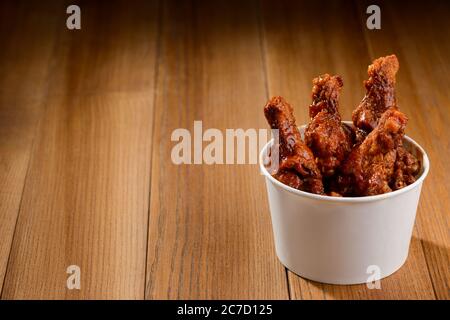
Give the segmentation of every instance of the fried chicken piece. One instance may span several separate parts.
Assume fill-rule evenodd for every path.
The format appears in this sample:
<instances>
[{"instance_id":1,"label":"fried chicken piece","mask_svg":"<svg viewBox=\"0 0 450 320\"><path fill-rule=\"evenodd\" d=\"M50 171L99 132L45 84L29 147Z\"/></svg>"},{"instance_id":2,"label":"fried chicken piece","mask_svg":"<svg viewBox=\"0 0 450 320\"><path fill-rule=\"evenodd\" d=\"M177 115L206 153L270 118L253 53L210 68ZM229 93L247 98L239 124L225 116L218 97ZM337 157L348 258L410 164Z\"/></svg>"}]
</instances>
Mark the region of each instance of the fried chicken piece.
<instances>
[{"instance_id":1,"label":"fried chicken piece","mask_svg":"<svg viewBox=\"0 0 450 320\"><path fill-rule=\"evenodd\" d=\"M366 95L358 107L353 112L352 117L355 127L355 140L356 144L361 143L374 128L385 111L390 108L397 108L394 88L395 84L395 77L399 67L398 61L395 55L391 55L375 59L368 69L369 78L365 83L367 91ZM420 168L420 163L415 157L400 144L397 149L397 153L395 167L395 179L389 184L393 190L398 190L414 182L417 174Z\"/></svg>"},{"instance_id":2,"label":"fried chicken piece","mask_svg":"<svg viewBox=\"0 0 450 320\"><path fill-rule=\"evenodd\" d=\"M348 126L342 124L340 115L338 109L338 100L343 84L341 77L325 74L318 77L313 80L312 103L309 107L309 113L311 118L310 122L305 131L305 142L312 150L316 158L316 162L323 176L328 177L332 176L337 168L350 152L353 144L351 131Z\"/></svg>"},{"instance_id":3,"label":"fried chicken piece","mask_svg":"<svg viewBox=\"0 0 450 320\"><path fill-rule=\"evenodd\" d=\"M296 125L292 106L281 97L274 97L268 101L264 109L265 116L269 124L272 129L278 129L279 143L279 169L272 175L279 181L292 187L300 190L318 194L323 194L324 192L321 174L314 160L314 156L311 150L302 142L300 134Z\"/></svg>"},{"instance_id":4,"label":"fried chicken piece","mask_svg":"<svg viewBox=\"0 0 450 320\"><path fill-rule=\"evenodd\" d=\"M342 176L338 177L337 183L340 189L339 194L359 196L365 196L386 193L392 191L389 183L394 175L398 146L401 145L404 134L404 129L407 122L407 116L394 108L389 108L382 116L379 121L378 125L367 137L362 143L353 149L348 158L340 168Z\"/></svg>"},{"instance_id":5,"label":"fried chicken piece","mask_svg":"<svg viewBox=\"0 0 450 320\"><path fill-rule=\"evenodd\" d=\"M420 163L415 156L409 153L401 144L397 149L396 161L394 167L394 175L390 184L390 186L393 190L397 190L415 182L415 178L418 173L420 169Z\"/></svg>"},{"instance_id":6,"label":"fried chicken piece","mask_svg":"<svg viewBox=\"0 0 450 320\"><path fill-rule=\"evenodd\" d=\"M396 104L395 89L395 77L399 68L399 64L396 55L390 55L388 56L379 58L373 61L373 62L368 68L369 79L364 82L367 91L365 96L357 108L352 112L352 119L355 127L364 130L357 132L357 141L360 142L365 139L365 133L368 133L376 127L381 116L388 108L397 108Z\"/></svg>"}]
</instances>

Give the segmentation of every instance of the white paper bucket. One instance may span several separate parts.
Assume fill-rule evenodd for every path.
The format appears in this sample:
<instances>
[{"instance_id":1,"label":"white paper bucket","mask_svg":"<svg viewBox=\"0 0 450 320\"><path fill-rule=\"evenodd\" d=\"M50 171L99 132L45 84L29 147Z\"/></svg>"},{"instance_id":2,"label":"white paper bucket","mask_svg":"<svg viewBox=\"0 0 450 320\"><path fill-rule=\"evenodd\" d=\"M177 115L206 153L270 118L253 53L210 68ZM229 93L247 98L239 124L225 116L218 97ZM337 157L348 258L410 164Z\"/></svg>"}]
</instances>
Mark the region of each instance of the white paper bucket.
<instances>
[{"instance_id":1,"label":"white paper bucket","mask_svg":"<svg viewBox=\"0 0 450 320\"><path fill-rule=\"evenodd\" d=\"M423 182L429 171L429 161L425 151L413 140L405 135L404 146L420 160L421 170L416 181L403 189L381 195L362 197L334 197L318 195L300 191L283 184L271 176L264 166L262 159L271 142L264 147L260 154L260 169L265 177L274 234L276 251L279 259L288 269L305 278L320 282L334 284L355 284L373 281L374 277L383 278L393 273L403 265L408 255L410 241ZM304 125L299 131L304 131Z\"/></svg>"}]
</instances>

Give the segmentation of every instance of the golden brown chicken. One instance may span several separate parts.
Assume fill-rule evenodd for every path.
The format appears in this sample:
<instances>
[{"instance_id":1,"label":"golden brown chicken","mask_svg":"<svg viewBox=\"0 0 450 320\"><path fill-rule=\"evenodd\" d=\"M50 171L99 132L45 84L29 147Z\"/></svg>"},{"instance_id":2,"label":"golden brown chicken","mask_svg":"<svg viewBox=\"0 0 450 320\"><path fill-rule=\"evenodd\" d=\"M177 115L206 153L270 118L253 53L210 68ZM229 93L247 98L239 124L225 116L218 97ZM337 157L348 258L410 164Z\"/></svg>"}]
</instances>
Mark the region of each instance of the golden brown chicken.
<instances>
[{"instance_id":1,"label":"golden brown chicken","mask_svg":"<svg viewBox=\"0 0 450 320\"><path fill-rule=\"evenodd\" d=\"M368 68L369 79L364 82L367 91L365 96L357 108L352 112L352 119L355 127L364 131L359 131L364 137L364 133L368 133L376 127L381 116L388 108L397 108L396 104L395 89L395 77L399 68L399 64L396 55L392 55L376 59Z\"/></svg>"},{"instance_id":2,"label":"golden brown chicken","mask_svg":"<svg viewBox=\"0 0 450 320\"><path fill-rule=\"evenodd\" d=\"M341 77L325 74L313 80L312 103L309 108L309 112L311 120L305 131L305 142L311 149L315 155L317 164L321 172L324 177L330 177L335 174L335 170L347 156L350 152L353 145L351 129L342 123L338 108L338 99L343 83Z\"/></svg>"},{"instance_id":3,"label":"golden brown chicken","mask_svg":"<svg viewBox=\"0 0 450 320\"><path fill-rule=\"evenodd\" d=\"M401 145L404 134L404 129L407 122L407 117L402 113L394 108L389 108L382 116L379 121L378 125L366 138L362 143L354 148L347 159L341 167L341 175L338 180L341 195L364 196L380 194L392 191L389 184L394 176L398 145Z\"/></svg>"},{"instance_id":4,"label":"golden brown chicken","mask_svg":"<svg viewBox=\"0 0 450 320\"><path fill-rule=\"evenodd\" d=\"M264 108L265 116L271 128L278 130L279 142L279 169L272 175L279 181L292 187L300 190L318 194L323 194L324 192L321 174L314 160L314 156L312 152L303 142L300 134L296 125L292 106L281 97L272 97Z\"/></svg>"},{"instance_id":5,"label":"golden brown chicken","mask_svg":"<svg viewBox=\"0 0 450 320\"><path fill-rule=\"evenodd\" d=\"M400 189L414 182L416 176L420 169L420 163L403 145L404 130L408 119L397 107L395 93L395 77L399 67L396 55L377 58L368 68L369 79L365 83L367 93L352 115L354 129L341 123L338 100L343 84L342 79L338 76L323 75L313 80L312 103L309 108L311 121L305 130L305 144L296 126L292 107L281 97L273 97L264 108L265 115L272 129L278 129L279 140L268 159L280 164L270 174L283 183L301 190L319 194L327 194L333 196L366 196L380 194Z\"/></svg>"},{"instance_id":6,"label":"golden brown chicken","mask_svg":"<svg viewBox=\"0 0 450 320\"><path fill-rule=\"evenodd\" d=\"M385 57L381 57L373 61L368 70L369 79L365 81L365 85L367 92L360 104L353 112L352 119L355 126L356 144L361 143L366 137L377 125L379 120L385 111L390 108L397 108L395 92L395 77L399 67L398 61L396 55L390 55ZM395 168L395 175L390 183L391 189L397 190L413 183L420 168L420 163L416 158L403 147L401 142L397 149Z\"/></svg>"},{"instance_id":7,"label":"golden brown chicken","mask_svg":"<svg viewBox=\"0 0 450 320\"><path fill-rule=\"evenodd\" d=\"M420 169L420 162L409 152L400 144L397 149L396 161L394 168L394 175L390 183L391 190L397 190L402 188L416 181L416 176Z\"/></svg>"}]
</instances>

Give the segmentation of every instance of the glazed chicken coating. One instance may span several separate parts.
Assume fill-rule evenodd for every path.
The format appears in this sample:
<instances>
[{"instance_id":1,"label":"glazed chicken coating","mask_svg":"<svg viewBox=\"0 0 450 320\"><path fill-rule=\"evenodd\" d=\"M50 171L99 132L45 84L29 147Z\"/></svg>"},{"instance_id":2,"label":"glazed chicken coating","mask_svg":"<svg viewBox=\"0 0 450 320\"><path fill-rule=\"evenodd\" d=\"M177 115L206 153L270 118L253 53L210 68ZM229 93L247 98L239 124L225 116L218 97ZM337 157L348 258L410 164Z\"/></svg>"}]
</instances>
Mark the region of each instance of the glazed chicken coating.
<instances>
[{"instance_id":1,"label":"glazed chicken coating","mask_svg":"<svg viewBox=\"0 0 450 320\"><path fill-rule=\"evenodd\" d=\"M309 108L309 112L311 120L305 131L305 142L307 146L311 148L316 158L316 162L323 176L328 177L334 175L336 169L351 151L353 143L350 129L341 123L341 117L338 110L338 100L343 84L341 77L325 74L318 77L313 80L312 103Z\"/></svg>"},{"instance_id":2,"label":"glazed chicken coating","mask_svg":"<svg viewBox=\"0 0 450 320\"><path fill-rule=\"evenodd\" d=\"M373 62L368 68L369 79L364 82L366 89L366 94L365 96L357 108L352 112L352 118L355 128L362 129L357 131L357 137L360 143L364 139L366 134L373 130L376 127L381 116L388 108L396 108L395 85L395 77L399 68L399 64L396 55L390 55L388 56L379 58L373 61Z\"/></svg>"},{"instance_id":3,"label":"glazed chicken coating","mask_svg":"<svg viewBox=\"0 0 450 320\"><path fill-rule=\"evenodd\" d=\"M390 184L391 190L397 190L402 188L416 181L415 177L418 173L420 169L420 162L409 152L401 145L397 149L396 159L394 167L394 174Z\"/></svg>"},{"instance_id":4,"label":"glazed chicken coating","mask_svg":"<svg viewBox=\"0 0 450 320\"><path fill-rule=\"evenodd\" d=\"M391 55L375 59L368 69L369 78L365 83L367 92L360 104L353 112L352 117L355 127L356 144L363 142L366 137L376 126L383 113L390 108L398 108L396 104L395 89L395 77L400 65L395 55ZM395 175L389 186L394 190L398 190L414 182L420 167L419 161L400 144L397 149L395 168Z\"/></svg>"},{"instance_id":5,"label":"glazed chicken coating","mask_svg":"<svg viewBox=\"0 0 450 320\"><path fill-rule=\"evenodd\" d=\"M340 168L342 175L337 179L340 186L340 194L358 196L364 196L375 195L390 192L392 190L389 184L394 176L398 145L401 145L407 120L407 116L394 108L389 108L382 116L379 121L378 125L367 137L362 143L353 149L348 158Z\"/></svg>"},{"instance_id":6,"label":"glazed chicken coating","mask_svg":"<svg viewBox=\"0 0 450 320\"><path fill-rule=\"evenodd\" d=\"M272 97L264 108L265 116L269 124L272 129L278 129L279 141L279 169L272 175L279 181L292 187L300 190L318 194L323 194L324 192L321 174L315 162L313 153L303 142L299 131L296 125L292 106L281 97Z\"/></svg>"}]
</instances>

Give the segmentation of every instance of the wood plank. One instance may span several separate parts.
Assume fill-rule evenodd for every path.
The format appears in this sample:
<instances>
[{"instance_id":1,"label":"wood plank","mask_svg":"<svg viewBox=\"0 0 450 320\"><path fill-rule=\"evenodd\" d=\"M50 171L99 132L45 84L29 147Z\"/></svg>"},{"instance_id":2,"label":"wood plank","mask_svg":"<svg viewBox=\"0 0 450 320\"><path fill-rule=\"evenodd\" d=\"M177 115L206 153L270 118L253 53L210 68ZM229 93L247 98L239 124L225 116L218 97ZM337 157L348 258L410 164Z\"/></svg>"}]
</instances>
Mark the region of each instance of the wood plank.
<instances>
[{"instance_id":1,"label":"wood plank","mask_svg":"<svg viewBox=\"0 0 450 320\"><path fill-rule=\"evenodd\" d=\"M2 297L6 299L36 298L43 299L132 299L144 297L150 171L154 89L153 85L157 34L157 4L136 0L131 7L126 1L116 1L98 6L90 2L82 2L82 31L68 31L63 24L53 57L54 61L46 107L33 150L29 172L26 182ZM81 290L66 289L66 267L77 264L81 269Z\"/></svg>"},{"instance_id":2,"label":"wood plank","mask_svg":"<svg viewBox=\"0 0 450 320\"><path fill-rule=\"evenodd\" d=\"M431 1L425 6L419 3L395 4L387 1L380 4L382 15L382 29L375 32L366 31L366 36L372 57L389 51L396 52L400 61L400 72L398 82L398 95L400 107L410 118L407 133L422 145L430 158L431 168L430 173L424 185L416 221L418 231L415 235L423 248L436 295L440 299L450 299L450 219L449 215L450 195L446 182L450 180L448 161L450 154L450 133L447 128L450 121L450 94L447 86L450 81L450 67L449 63L450 45L448 39L450 4L442 1ZM400 20L398 12L402 12Z\"/></svg>"},{"instance_id":3,"label":"wood plank","mask_svg":"<svg viewBox=\"0 0 450 320\"><path fill-rule=\"evenodd\" d=\"M203 129L216 128L224 132L224 128L267 128L261 111L267 98L265 87L255 2L224 1L218 2L203 1L194 5L188 1L174 3L165 3L163 15L162 41L158 77L152 170L151 197L146 298L151 299L262 299L266 298L283 299L288 298L288 294L285 271L275 257L270 219L263 181L256 165L174 165L171 161L171 150L175 143L170 141L172 130L185 127L192 132L194 120L203 120Z\"/></svg>"},{"instance_id":4,"label":"wood plank","mask_svg":"<svg viewBox=\"0 0 450 320\"><path fill-rule=\"evenodd\" d=\"M364 94L362 82L367 76L366 70L371 58L365 43L359 16L365 16L365 11L358 11L350 2L279 2L263 1L262 10L269 90L271 95L282 95L294 104L298 124L309 122L307 107L310 103L311 78L323 73L340 74L344 80L344 87L341 102L341 112L344 119L350 119L352 110L357 106ZM420 298L429 299L435 297L424 254L420 242L413 238L407 263L395 274L381 281L381 290L369 290L365 285L347 286L337 286L318 284L288 272L292 299L379 299ZM399 96L408 94L399 87ZM411 122L408 131L416 125ZM390 50L379 54L389 54ZM404 81L402 75L398 83ZM417 229L413 234L417 236Z\"/></svg>"},{"instance_id":5,"label":"wood plank","mask_svg":"<svg viewBox=\"0 0 450 320\"><path fill-rule=\"evenodd\" d=\"M156 51L158 16L158 0L152 0L147 4L142 0L134 1L130 3L122 0L102 1L94 2L87 0L79 2L82 14L82 23L81 30L71 31L63 28L58 47L58 58L53 62L57 71L53 75L53 82L60 84L51 88L50 94L80 94L104 92L128 92L146 90L153 88L154 58Z\"/></svg>"},{"instance_id":6,"label":"wood plank","mask_svg":"<svg viewBox=\"0 0 450 320\"><path fill-rule=\"evenodd\" d=\"M2 1L0 5L0 38L3 39L0 54L0 197L0 290L1 293L18 213L34 137L38 121L42 114L43 104L48 84L49 68L48 68L57 30L55 12L61 8L61 4L53 3L45 5L36 1ZM41 24L41 19L45 20L46 24Z\"/></svg>"}]
</instances>

